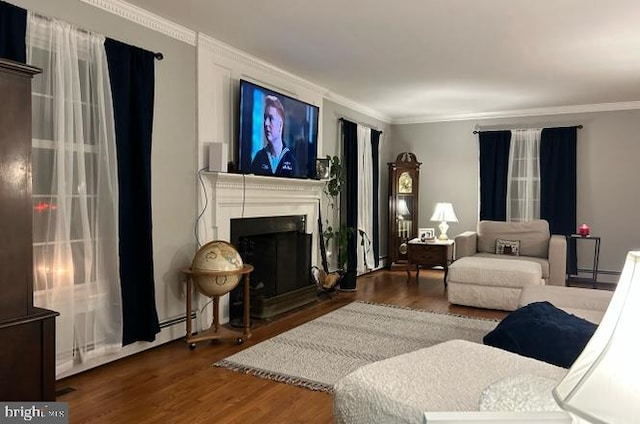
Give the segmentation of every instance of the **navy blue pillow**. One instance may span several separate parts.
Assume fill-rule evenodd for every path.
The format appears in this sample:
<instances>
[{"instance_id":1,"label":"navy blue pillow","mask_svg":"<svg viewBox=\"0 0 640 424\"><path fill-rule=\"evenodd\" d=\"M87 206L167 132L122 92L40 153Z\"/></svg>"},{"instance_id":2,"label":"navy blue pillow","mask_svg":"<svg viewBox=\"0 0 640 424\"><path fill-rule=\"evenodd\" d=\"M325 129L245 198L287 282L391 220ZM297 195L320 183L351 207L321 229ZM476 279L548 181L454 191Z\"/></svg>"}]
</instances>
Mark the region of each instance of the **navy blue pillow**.
<instances>
[{"instance_id":1,"label":"navy blue pillow","mask_svg":"<svg viewBox=\"0 0 640 424\"><path fill-rule=\"evenodd\" d=\"M592 336L597 327L595 324L559 309L546 301L533 303L523 307L509 314L499 323L497 327L483 338L484 344L503 349L515 353L547 362L568 369L576 359Z\"/></svg>"}]
</instances>

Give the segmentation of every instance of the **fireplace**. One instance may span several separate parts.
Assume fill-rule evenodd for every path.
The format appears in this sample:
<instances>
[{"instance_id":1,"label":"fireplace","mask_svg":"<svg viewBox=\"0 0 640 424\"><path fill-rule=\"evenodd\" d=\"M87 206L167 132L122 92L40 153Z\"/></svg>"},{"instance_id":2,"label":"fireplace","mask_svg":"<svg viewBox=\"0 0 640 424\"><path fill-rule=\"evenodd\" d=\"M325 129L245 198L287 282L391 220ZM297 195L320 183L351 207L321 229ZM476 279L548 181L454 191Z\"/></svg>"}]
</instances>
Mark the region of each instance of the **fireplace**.
<instances>
[{"instance_id":1,"label":"fireplace","mask_svg":"<svg viewBox=\"0 0 640 424\"><path fill-rule=\"evenodd\" d=\"M261 246L270 243L273 249L277 248L278 241L265 241L273 235L278 240L285 239L294 235L277 235L288 232L304 234L306 239L298 242L308 248L310 260L304 258L295 261L302 262L300 269L310 270L311 265L318 265L319 250L318 215L324 182L310 179L296 179L223 173L208 172L203 174L205 183L204 192L200 199L200 205L205 211L199 223L198 232L202 241L216 240L228 240L241 251L240 236L246 236L246 242ZM313 290L313 300L316 298L315 286L308 285L271 297L271 303L263 306L263 312L252 311L252 315L259 314L263 316L279 311L282 303L292 304L289 298L296 298L303 302L309 295L309 291ZM229 320L231 295L221 298L221 323ZM231 229L244 220L249 229L243 230L246 234L235 235ZM273 223L266 227L254 218L259 220L265 218L271 219ZM297 283L282 281L278 290ZM257 280L252 277L252 284L258 285ZM208 299L200 299L202 307ZM303 283L310 280L299 279L299 284ZM265 296L256 292L256 296Z\"/></svg>"},{"instance_id":2,"label":"fireplace","mask_svg":"<svg viewBox=\"0 0 640 424\"><path fill-rule=\"evenodd\" d=\"M250 276L251 304L251 316L257 318L268 318L316 300L316 288L311 279L311 249L312 235L305 232L306 215L231 219L231 243L236 246L244 262L254 266L254 270ZM243 308L244 303L242 286L238 286L230 295L230 319L232 324L242 324Z\"/></svg>"}]
</instances>

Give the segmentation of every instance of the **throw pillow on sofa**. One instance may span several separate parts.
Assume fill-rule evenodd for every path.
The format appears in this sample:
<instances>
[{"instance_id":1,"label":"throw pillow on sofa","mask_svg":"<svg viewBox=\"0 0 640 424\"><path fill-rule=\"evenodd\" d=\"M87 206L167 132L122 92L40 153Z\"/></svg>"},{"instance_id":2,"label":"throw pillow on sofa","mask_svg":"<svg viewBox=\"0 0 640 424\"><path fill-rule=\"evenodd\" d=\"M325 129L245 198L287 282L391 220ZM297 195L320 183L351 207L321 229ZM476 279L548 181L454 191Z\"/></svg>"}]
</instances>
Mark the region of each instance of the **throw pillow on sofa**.
<instances>
[{"instance_id":1,"label":"throw pillow on sofa","mask_svg":"<svg viewBox=\"0 0 640 424\"><path fill-rule=\"evenodd\" d=\"M506 255L519 256L520 244L520 240L510 240L496 239L496 254L502 254Z\"/></svg>"},{"instance_id":2,"label":"throw pillow on sofa","mask_svg":"<svg viewBox=\"0 0 640 424\"><path fill-rule=\"evenodd\" d=\"M505 317L494 330L487 334L483 339L484 344L503 349L518 354L547 362L565 368L569 368L584 348L597 328L595 324L559 309L546 301L532 303L516 310Z\"/></svg>"}]
</instances>

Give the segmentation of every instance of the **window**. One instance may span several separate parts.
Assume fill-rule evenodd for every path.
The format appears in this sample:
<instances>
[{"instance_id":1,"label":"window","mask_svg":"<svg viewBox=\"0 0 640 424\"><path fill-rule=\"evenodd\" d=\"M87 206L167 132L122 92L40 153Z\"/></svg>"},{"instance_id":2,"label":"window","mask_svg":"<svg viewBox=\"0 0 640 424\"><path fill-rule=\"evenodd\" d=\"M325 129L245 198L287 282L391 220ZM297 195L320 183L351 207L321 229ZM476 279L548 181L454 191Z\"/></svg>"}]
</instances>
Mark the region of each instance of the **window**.
<instances>
[{"instance_id":1,"label":"window","mask_svg":"<svg viewBox=\"0 0 640 424\"><path fill-rule=\"evenodd\" d=\"M120 347L122 338L117 243L117 188L113 112L103 37L80 30L60 21L45 18L29 13L27 44L28 62L42 69L43 73L35 78L32 85L32 148L34 288L34 304L57 311L62 315L56 320L57 374L64 372L78 363L102 353L108 348Z\"/></svg>"},{"instance_id":2,"label":"window","mask_svg":"<svg viewBox=\"0 0 640 424\"><path fill-rule=\"evenodd\" d=\"M540 218L540 145L541 129L527 129L525 130L513 130L509 154L509 163L507 183L507 221L522 222Z\"/></svg>"}]
</instances>

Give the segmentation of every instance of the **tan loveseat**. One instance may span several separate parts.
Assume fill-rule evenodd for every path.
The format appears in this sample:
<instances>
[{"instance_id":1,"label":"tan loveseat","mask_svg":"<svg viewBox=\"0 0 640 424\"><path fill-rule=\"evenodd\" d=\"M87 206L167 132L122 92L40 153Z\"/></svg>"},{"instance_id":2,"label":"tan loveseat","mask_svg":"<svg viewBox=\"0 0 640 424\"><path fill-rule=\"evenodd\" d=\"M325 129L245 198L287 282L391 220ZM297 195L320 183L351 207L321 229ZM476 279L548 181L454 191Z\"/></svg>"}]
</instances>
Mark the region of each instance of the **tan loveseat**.
<instances>
[{"instance_id":1,"label":"tan loveseat","mask_svg":"<svg viewBox=\"0 0 640 424\"><path fill-rule=\"evenodd\" d=\"M547 220L535 220L527 222L519 222L479 221L476 232L466 231L455 238L456 260L449 266L447 278L447 298L453 304L511 311L518 308L521 294L526 287L545 285L565 286L566 240L564 236L551 235ZM504 253L497 254L497 245L509 247L503 249Z\"/></svg>"},{"instance_id":2,"label":"tan loveseat","mask_svg":"<svg viewBox=\"0 0 640 424\"><path fill-rule=\"evenodd\" d=\"M510 260L524 260L538 263L541 267L542 277L548 285L564 286L566 275L566 238L561 235L551 235L548 222L544 220L533 220L535 221L523 222L479 221L476 232L468 231L455 237L456 260L468 256L495 258ZM520 250L518 256L502 255L496 255L496 239L520 241Z\"/></svg>"}]
</instances>

